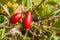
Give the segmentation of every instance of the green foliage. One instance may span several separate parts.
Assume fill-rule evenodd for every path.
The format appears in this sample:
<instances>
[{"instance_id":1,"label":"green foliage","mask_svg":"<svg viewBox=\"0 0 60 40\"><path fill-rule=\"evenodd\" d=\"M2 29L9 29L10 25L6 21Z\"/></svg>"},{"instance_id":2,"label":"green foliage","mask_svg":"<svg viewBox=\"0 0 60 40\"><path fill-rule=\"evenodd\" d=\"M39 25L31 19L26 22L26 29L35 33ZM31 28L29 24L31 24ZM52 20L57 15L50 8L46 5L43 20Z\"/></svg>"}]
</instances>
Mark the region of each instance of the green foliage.
<instances>
[{"instance_id":1,"label":"green foliage","mask_svg":"<svg viewBox=\"0 0 60 40\"><path fill-rule=\"evenodd\" d=\"M53 27L60 28L60 19L58 19L55 23L54 21Z\"/></svg>"},{"instance_id":2,"label":"green foliage","mask_svg":"<svg viewBox=\"0 0 60 40\"><path fill-rule=\"evenodd\" d=\"M58 40L59 38L59 36L55 35L53 36L54 40Z\"/></svg>"},{"instance_id":3,"label":"green foliage","mask_svg":"<svg viewBox=\"0 0 60 40\"><path fill-rule=\"evenodd\" d=\"M8 40L6 39L5 28L1 29L0 30L0 40Z\"/></svg>"},{"instance_id":4,"label":"green foliage","mask_svg":"<svg viewBox=\"0 0 60 40\"><path fill-rule=\"evenodd\" d=\"M17 0L11 0L11 3L14 4L15 4Z\"/></svg>"},{"instance_id":5,"label":"green foliage","mask_svg":"<svg viewBox=\"0 0 60 40\"><path fill-rule=\"evenodd\" d=\"M32 9L32 0L23 0L22 3L23 5L30 9Z\"/></svg>"},{"instance_id":6,"label":"green foliage","mask_svg":"<svg viewBox=\"0 0 60 40\"><path fill-rule=\"evenodd\" d=\"M58 2L58 0L48 0L48 4L57 4Z\"/></svg>"},{"instance_id":7,"label":"green foliage","mask_svg":"<svg viewBox=\"0 0 60 40\"><path fill-rule=\"evenodd\" d=\"M9 1L6 5L7 8L10 13L13 13L13 4L10 2Z\"/></svg>"},{"instance_id":8,"label":"green foliage","mask_svg":"<svg viewBox=\"0 0 60 40\"><path fill-rule=\"evenodd\" d=\"M57 30L55 31L60 32L60 19L59 19L53 23L52 26L56 28L53 30Z\"/></svg>"},{"instance_id":9,"label":"green foliage","mask_svg":"<svg viewBox=\"0 0 60 40\"><path fill-rule=\"evenodd\" d=\"M9 21L10 20L10 17L6 15L5 10L2 7L0 7L0 40L6 40L11 38L11 40L15 39L14 40L20 40L21 38L22 40L31 40L34 39L34 40L38 40L39 39L39 40L58 40L60 38L60 35L57 36L57 33L60 33L60 16L59 16L60 14L59 14L59 11L60 11L60 5L59 4L60 4L60 2L59 2L60 0L44 0L44 2L42 2L43 0L0 0L0 3L2 3L4 7L5 6L9 12L10 14L13 14L16 10L18 7L21 7L22 4L23 8L19 8L18 11L22 11L22 10L25 10L23 11L24 14L22 15L22 20L19 22L11 26L8 26L9 23L7 22L5 23L5 21L7 21L8 20ZM26 36L24 36L24 35L26 31L25 30L23 30L24 29L23 26L25 26L23 25L23 20L25 16L25 12L26 12L28 11L31 10L31 13L32 13L32 19L33 19L32 25ZM11 35L8 34L8 36L6 36L6 33L8 33L11 32ZM55 16L59 16L59 18L55 18ZM7 20L4 20L5 16ZM1 13L3 13L4 15L2 16ZM36 22L35 19L33 19L33 18L36 18ZM6 27L6 29L3 26L5 26ZM29 9L26 11L26 9ZM41 3L41 5L39 5ZM42 19L41 21L40 19ZM16 28L15 30L14 28ZM18 30L20 30L19 32ZM8 28L11 27L11 28ZM36 9L34 10L34 9ZM33 13L35 13L33 14ZM53 14L51 15L51 14ZM22 22L20 23L20 22ZM17 26L19 26L17 27ZM11 30L11 29L13 29ZM20 33L22 33L20 34ZM42 2L42 3L41 2ZM25 8L26 8L26 9ZM32 10L31 9L32 9ZM4 13L5 13L5 14ZM57 15L56 15L57 14ZM11 16L11 15L10 15ZM52 18L51 17L52 17ZM51 19L50 19L51 18ZM57 20L56 20L57 19ZM2 24L1 24L2 23ZM14 34L14 35L13 34Z\"/></svg>"},{"instance_id":10,"label":"green foliage","mask_svg":"<svg viewBox=\"0 0 60 40\"><path fill-rule=\"evenodd\" d=\"M32 0L35 6L36 6L41 3L42 0Z\"/></svg>"},{"instance_id":11,"label":"green foliage","mask_svg":"<svg viewBox=\"0 0 60 40\"><path fill-rule=\"evenodd\" d=\"M17 3L21 3L23 1L21 0L16 0Z\"/></svg>"},{"instance_id":12,"label":"green foliage","mask_svg":"<svg viewBox=\"0 0 60 40\"><path fill-rule=\"evenodd\" d=\"M0 9L0 14L3 14L3 10L1 6Z\"/></svg>"},{"instance_id":13,"label":"green foliage","mask_svg":"<svg viewBox=\"0 0 60 40\"><path fill-rule=\"evenodd\" d=\"M5 1L0 0L0 3L5 4L9 1L7 0L3 0Z\"/></svg>"},{"instance_id":14,"label":"green foliage","mask_svg":"<svg viewBox=\"0 0 60 40\"><path fill-rule=\"evenodd\" d=\"M42 5L38 10L37 15L38 17L47 18L47 16L52 14L54 10L52 6L47 4L46 5Z\"/></svg>"},{"instance_id":15,"label":"green foliage","mask_svg":"<svg viewBox=\"0 0 60 40\"><path fill-rule=\"evenodd\" d=\"M25 36L24 35L23 40L31 40L29 37Z\"/></svg>"},{"instance_id":16,"label":"green foliage","mask_svg":"<svg viewBox=\"0 0 60 40\"><path fill-rule=\"evenodd\" d=\"M4 21L4 16L0 15L0 23L3 23Z\"/></svg>"}]
</instances>

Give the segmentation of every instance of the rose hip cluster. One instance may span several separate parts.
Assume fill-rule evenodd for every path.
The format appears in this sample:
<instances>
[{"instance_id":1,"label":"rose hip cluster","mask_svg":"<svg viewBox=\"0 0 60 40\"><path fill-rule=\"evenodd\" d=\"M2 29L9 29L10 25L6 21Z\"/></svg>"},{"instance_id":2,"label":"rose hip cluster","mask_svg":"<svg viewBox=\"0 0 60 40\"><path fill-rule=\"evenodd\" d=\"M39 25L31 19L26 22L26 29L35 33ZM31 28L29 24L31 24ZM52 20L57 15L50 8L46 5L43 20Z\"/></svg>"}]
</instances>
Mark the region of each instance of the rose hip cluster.
<instances>
[{"instance_id":1,"label":"rose hip cluster","mask_svg":"<svg viewBox=\"0 0 60 40\"><path fill-rule=\"evenodd\" d=\"M23 22L23 23L25 30L31 29L30 28L32 21L32 16L30 11L28 11L25 16ZM11 17L11 18L9 22L9 25L15 24L16 23L22 19L22 13L18 13L20 12L16 13Z\"/></svg>"}]
</instances>

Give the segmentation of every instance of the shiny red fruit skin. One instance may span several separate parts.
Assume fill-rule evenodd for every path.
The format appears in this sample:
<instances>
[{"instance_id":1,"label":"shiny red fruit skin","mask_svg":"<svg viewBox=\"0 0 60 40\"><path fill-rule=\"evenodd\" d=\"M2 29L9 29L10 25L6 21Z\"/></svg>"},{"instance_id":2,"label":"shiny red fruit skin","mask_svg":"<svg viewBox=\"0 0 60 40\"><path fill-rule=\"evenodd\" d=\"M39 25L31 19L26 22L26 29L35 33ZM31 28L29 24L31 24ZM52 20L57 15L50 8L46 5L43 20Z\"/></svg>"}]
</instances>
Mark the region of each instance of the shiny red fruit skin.
<instances>
[{"instance_id":1,"label":"shiny red fruit skin","mask_svg":"<svg viewBox=\"0 0 60 40\"><path fill-rule=\"evenodd\" d=\"M19 13L15 13L11 18L9 22L9 26L10 25L14 24L21 20L22 16L22 14L18 12Z\"/></svg>"},{"instance_id":2,"label":"shiny red fruit skin","mask_svg":"<svg viewBox=\"0 0 60 40\"><path fill-rule=\"evenodd\" d=\"M32 17L31 12L27 12L27 14L25 15L23 23L24 25L25 30L29 30L32 22Z\"/></svg>"}]
</instances>

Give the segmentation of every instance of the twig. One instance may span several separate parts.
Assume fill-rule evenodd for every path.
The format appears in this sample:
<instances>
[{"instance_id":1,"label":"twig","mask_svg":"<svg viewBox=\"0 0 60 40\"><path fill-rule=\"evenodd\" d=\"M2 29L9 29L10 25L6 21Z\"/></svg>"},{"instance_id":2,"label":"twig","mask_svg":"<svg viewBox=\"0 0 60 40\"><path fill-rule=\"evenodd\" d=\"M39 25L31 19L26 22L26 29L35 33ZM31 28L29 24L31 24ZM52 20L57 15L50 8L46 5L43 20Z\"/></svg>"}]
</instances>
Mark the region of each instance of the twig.
<instances>
[{"instance_id":1,"label":"twig","mask_svg":"<svg viewBox=\"0 0 60 40\"><path fill-rule=\"evenodd\" d=\"M26 30L25 36L27 36L27 34L29 30Z\"/></svg>"},{"instance_id":2,"label":"twig","mask_svg":"<svg viewBox=\"0 0 60 40\"><path fill-rule=\"evenodd\" d=\"M21 37L23 37L23 34L22 36L21 32L16 31L16 33L20 34Z\"/></svg>"},{"instance_id":3,"label":"twig","mask_svg":"<svg viewBox=\"0 0 60 40\"><path fill-rule=\"evenodd\" d=\"M41 6L45 1L46 0L42 0L42 1L35 9L34 8L32 12L39 8L39 6Z\"/></svg>"},{"instance_id":4,"label":"twig","mask_svg":"<svg viewBox=\"0 0 60 40\"><path fill-rule=\"evenodd\" d=\"M7 14L7 15L11 16L10 15L7 9L4 5L0 3L0 6L4 9Z\"/></svg>"},{"instance_id":5,"label":"twig","mask_svg":"<svg viewBox=\"0 0 60 40\"><path fill-rule=\"evenodd\" d=\"M43 4L45 1L46 0L42 0L42 1L36 8L36 9L40 7L39 6Z\"/></svg>"},{"instance_id":6,"label":"twig","mask_svg":"<svg viewBox=\"0 0 60 40\"><path fill-rule=\"evenodd\" d=\"M2 26L7 23L7 21L5 22L0 24L0 26Z\"/></svg>"},{"instance_id":7,"label":"twig","mask_svg":"<svg viewBox=\"0 0 60 40\"><path fill-rule=\"evenodd\" d=\"M49 18L44 20L40 20L39 23L49 20L56 19L56 18L60 18L60 16L53 16ZM32 23L33 26L35 23Z\"/></svg>"},{"instance_id":8,"label":"twig","mask_svg":"<svg viewBox=\"0 0 60 40\"><path fill-rule=\"evenodd\" d=\"M55 34L55 31L51 36L49 40L51 40Z\"/></svg>"},{"instance_id":9,"label":"twig","mask_svg":"<svg viewBox=\"0 0 60 40\"><path fill-rule=\"evenodd\" d=\"M60 9L57 10L53 12L53 13L55 17L57 13L60 12Z\"/></svg>"},{"instance_id":10,"label":"twig","mask_svg":"<svg viewBox=\"0 0 60 40\"><path fill-rule=\"evenodd\" d=\"M17 33L22 37L24 36L20 33L22 32L19 32L17 28L13 28L8 32L7 31L6 35L12 34L13 36Z\"/></svg>"},{"instance_id":11,"label":"twig","mask_svg":"<svg viewBox=\"0 0 60 40\"><path fill-rule=\"evenodd\" d=\"M30 30L29 31L30 33L37 37L37 35Z\"/></svg>"}]
</instances>

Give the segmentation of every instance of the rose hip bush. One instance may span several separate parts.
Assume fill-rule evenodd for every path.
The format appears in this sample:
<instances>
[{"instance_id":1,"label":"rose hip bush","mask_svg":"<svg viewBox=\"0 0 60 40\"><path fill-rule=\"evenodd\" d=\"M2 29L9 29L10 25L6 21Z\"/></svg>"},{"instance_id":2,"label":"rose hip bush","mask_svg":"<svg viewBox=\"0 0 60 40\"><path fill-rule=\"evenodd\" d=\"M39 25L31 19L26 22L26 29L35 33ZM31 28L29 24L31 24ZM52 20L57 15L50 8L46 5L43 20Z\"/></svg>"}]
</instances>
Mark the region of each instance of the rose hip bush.
<instances>
[{"instance_id":1,"label":"rose hip bush","mask_svg":"<svg viewBox=\"0 0 60 40\"><path fill-rule=\"evenodd\" d=\"M60 40L60 0L0 0L0 40Z\"/></svg>"}]
</instances>

